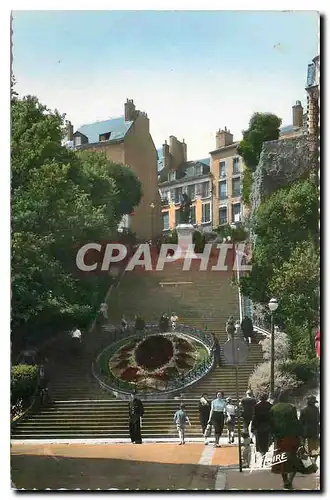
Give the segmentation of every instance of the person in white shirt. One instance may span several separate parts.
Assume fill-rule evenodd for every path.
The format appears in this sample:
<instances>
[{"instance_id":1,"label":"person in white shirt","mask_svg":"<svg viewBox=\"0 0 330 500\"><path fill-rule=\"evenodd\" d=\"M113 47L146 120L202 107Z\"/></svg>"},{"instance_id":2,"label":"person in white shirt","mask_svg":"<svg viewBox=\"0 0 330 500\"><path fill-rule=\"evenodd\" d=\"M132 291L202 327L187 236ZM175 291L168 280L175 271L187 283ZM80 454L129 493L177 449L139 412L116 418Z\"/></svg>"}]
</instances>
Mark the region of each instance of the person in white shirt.
<instances>
[{"instance_id":1,"label":"person in white shirt","mask_svg":"<svg viewBox=\"0 0 330 500\"><path fill-rule=\"evenodd\" d=\"M100 307L100 312L103 316L103 318L107 320L108 318L108 305L106 303L102 303Z\"/></svg>"},{"instance_id":2,"label":"person in white shirt","mask_svg":"<svg viewBox=\"0 0 330 500\"><path fill-rule=\"evenodd\" d=\"M172 330L175 330L176 328L176 324L178 320L178 316L173 312L170 318L171 323L172 327Z\"/></svg>"},{"instance_id":3,"label":"person in white shirt","mask_svg":"<svg viewBox=\"0 0 330 500\"><path fill-rule=\"evenodd\" d=\"M221 435L223 431L225 414L227 404L222 391L217 393L217 398L212 401L211 405L211 409L208 423L214 425L215 437L215 442L214 447L220 447L219 442Z\"/></svg>"},{"instance_id":4,"label":"person in white shirt","mask_svg":"<svg viewBox=\"0 0 330 500\"><path fill-rule=\"evenodd\" d=\"M71 335L73 339L78 339L81 343L82 335L81 331L77 328L72 331Z\"/></svg>"},{"instance_id":5,"label":"person in white shirt","mask_svg":"<svg viewBox=\"0 0 330 500\"><path fill-rule=\"evenodd\" d=\"M226 414L227 418L226 425L227 423L228 436L228 440L229 444L233 444L234 442L234 435L236 420L236 408L234 404L232 404L232 402L231 398L227 398Z\"/></svg>"}]
</instances>

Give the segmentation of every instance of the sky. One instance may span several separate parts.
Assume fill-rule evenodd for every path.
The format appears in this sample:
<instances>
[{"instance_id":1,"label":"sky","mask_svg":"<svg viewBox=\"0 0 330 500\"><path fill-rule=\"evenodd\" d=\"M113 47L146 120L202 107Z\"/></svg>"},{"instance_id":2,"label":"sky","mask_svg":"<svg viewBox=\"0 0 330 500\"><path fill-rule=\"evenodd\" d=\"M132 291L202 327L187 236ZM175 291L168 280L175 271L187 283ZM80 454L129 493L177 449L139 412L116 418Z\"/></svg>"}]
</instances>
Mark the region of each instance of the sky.
<instances>
[{"instance_id":1,"label":"sky","mask_svg":"<svg viewBox=\"0 0 330 500\"><path fill-rule=\"evenodd\" d=\"M17 83L16 89L21 95L32 94L51 109L57 109L73 123L75 129L84 124L122 115L126 98L134 99L137 109L147 112L150 119L150 130L157 149L171 134L187 143L189 160L204 158L215 148L215 135L217 130L226 126L234 135L234 140L240 140L242 131L246 128L253 112L272 112L283 118L283 125L292 124L292 106L299 99L305 108L307 66L319 52L319 15L312 11L278 12L272 11L25 11L13 11L13 70Z\"/></svg>"}]
</instances>

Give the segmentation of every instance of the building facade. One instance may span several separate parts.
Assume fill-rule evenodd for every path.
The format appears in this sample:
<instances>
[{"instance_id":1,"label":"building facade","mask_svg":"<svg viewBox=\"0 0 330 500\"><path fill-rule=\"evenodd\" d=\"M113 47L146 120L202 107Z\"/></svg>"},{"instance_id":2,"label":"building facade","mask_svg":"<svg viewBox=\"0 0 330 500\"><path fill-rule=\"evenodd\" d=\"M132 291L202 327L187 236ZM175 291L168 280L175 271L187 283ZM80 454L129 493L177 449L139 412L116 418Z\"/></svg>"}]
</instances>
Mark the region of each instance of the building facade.
<instances>
[{"instance_id":1,"label":"building facade","mask_svg":"<svg viewBox=\"0 0 330 500\"><path fill-rule=\"evenodd\" d=\"M142 185L142 191L143 195L139 205L134 208L134 213L125 215L122 220L119 229L126 228L130 229L136 234L138 238L147 240L159 237L162 231L160 195L158 189L157 160L157 152L152 138L150 134L149 120L147 114L136 109L133 100L127 99L124 108L124 116L82 126L75 133L70 122L68 122L68 139L74 149L105 152L110 161L129 166L139 179Z\"/></svg>"},{"instance_id":2,"label":"building facade","mask_svg":"<svg viewBox=\"0 0 330 500\"><path fill-rule=\"evenodd\" d=\"M243 206L241 197L244 166L243 160L237 153L237 147L239 142L233 142L233 136L230 131L226 129L220 130L216 133L216 149L210 152L211 158L211 170L213 185L213 228L223 225L237 223L241 222L246 214L247 209Z\"/></svg>"},{"instance_id":3,"label":"building facade","mask_svg":"<svg viewBox=\"0 0 330 500\"><path fill-rule=\"evenodd\" d=\"M212 227L212 177L210 171L210 162L209 158L195 161L187 161L187 146L183 139L182 143L174 136L170 136L169 143L165 142L161 150L158 151L159 189L161 198L163 226L163 231L173 230L180 222L180 207L182 194L186 193L191 200L190 221L196 228L202 231L210 231Z\"/></svg>"},{"instance_id":4,"label":"building facade","mask_svg":"<svg viewBox=\"0 0 330 500\"><path fill-rule=\"evenodd\" d=\"M311 64L308 65L307 74L307 83L306 87L307 97L307 119L308 133L312 135L319 136L319 110L320 88L320 56L316 56L313 60Z\"/></svg>"}]
</instances>

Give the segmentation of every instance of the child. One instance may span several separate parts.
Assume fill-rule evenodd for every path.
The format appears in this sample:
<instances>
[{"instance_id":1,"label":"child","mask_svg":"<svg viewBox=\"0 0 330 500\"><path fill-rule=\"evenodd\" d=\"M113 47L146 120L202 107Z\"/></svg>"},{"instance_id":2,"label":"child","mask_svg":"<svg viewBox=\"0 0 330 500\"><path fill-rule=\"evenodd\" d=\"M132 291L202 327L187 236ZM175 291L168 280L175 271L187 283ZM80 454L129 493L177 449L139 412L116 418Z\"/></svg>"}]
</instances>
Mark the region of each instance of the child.
<instances>
[{"instance_id":1,"label":"child","mask_svg":"<svg viewBox=\"0 0 330 500\"><path fill-rule=\"evenodd\" d=\"M242 433L243 445L242 457L243 461L243 467L245 467L250 468L251 456L251 439L248 432L245 431Z\"/></svg>"},{"instance_id":2,"label":"child","mask_svg":"<svg viewBox=\"0 0 330 500\"><path fill-rule=\"evenodd\" d=\"M234 442L234 435L236 419L236 409L235 405L232 404L232 402L231 398L227 398L226 414L227 418L226 420L228 433L228 440L229 444L233 444Z\"/></svg>"},{"instance_id":3,"label":"child","mask_svg":"<svg viewBox=\"0 0 330 500\"><path fill-rule=\"evenodd\" d=\"M174 423L176 424L179 436L180 441L179 445L184 445L185 443L185 428L186 424L191 425L188 417L185 411L185 408L183 404L180 405L180 410L176 411L175 415L174 416Z\"/></svg>"}]
</instances>

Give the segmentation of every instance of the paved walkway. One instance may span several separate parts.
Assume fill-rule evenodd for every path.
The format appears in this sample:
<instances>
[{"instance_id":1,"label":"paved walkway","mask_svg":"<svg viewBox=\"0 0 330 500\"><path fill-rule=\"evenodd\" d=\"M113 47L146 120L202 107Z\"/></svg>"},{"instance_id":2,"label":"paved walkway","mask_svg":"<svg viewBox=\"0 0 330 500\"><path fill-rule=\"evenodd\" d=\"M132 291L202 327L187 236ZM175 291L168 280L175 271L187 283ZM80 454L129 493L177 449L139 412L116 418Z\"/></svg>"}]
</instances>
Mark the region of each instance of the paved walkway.
<instances>
[{"instance_id":1,"label":"paved walkway","mask_svg":"<svg viewBox=\"0 0 330 500\"><path fill-rule=\"evenodd\" d=\"M260 489L282 489L281 478L267 470L238 471L238 449L234 446L224 446L218 449L198 443L188 443L182 447L172 443L146 443L142 445L122 444L20 444L13 441L11 449L12 480L14 487L28 489L79 489L158 490L176 490L185 489L189 490ZM313 475L296 477L294 485L296 490L308 489L313 490L318 489L318 478Z\"/></svg>"}]
</instances>

